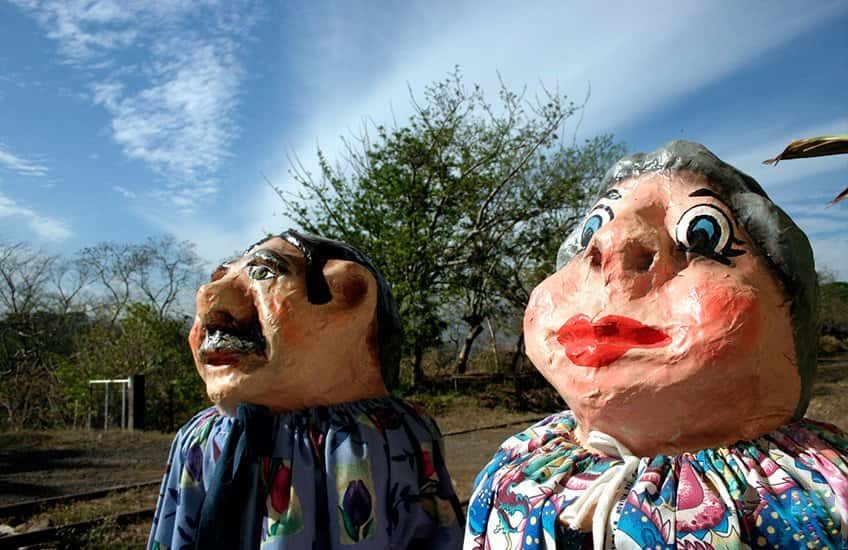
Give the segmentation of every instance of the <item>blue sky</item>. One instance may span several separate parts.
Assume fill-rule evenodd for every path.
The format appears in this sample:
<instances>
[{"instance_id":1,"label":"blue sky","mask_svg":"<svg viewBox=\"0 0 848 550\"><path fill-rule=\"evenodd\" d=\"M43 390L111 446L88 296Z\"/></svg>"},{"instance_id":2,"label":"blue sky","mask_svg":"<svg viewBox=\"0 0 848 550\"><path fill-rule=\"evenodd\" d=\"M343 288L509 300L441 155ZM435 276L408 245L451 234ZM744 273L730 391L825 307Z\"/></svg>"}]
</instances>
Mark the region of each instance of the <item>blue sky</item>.
<instances>
[{"instance_id":1,"label":"blue sky","mask_svg":"<svg viewBox=\"0 0 848 550\"><path fill-rule=\"evenodd\" d=\"M366 116L378 122L409 115L408 88L418 92L459 65L467 83L478 82L494 96L499 73L508 86L535 94L541 86L556 87L579 103L592 87L577 138L610 131L632 151L650 150L675 137L701 141L725 160L754 176L811 236L819 266L848 281L848 203L825 209L825 203L848 184L848 156L782 162L777 168L760 164L795 138L848 131L848 8L846 1L606 2L602 9L576 2L273 2L174 0L147 1L0 0L0 238L7 241L25 240L46 251L70 253L102 240L137 241L166 231L195 242L201 255L211 263L239 250L266 231L278 231L291 225L278 199L264 182L263 174L285 189L295 189L288 171L292 156L313 167L317 145L336 159L342 136L357 132Z\"/></svg>"}]
</instances>

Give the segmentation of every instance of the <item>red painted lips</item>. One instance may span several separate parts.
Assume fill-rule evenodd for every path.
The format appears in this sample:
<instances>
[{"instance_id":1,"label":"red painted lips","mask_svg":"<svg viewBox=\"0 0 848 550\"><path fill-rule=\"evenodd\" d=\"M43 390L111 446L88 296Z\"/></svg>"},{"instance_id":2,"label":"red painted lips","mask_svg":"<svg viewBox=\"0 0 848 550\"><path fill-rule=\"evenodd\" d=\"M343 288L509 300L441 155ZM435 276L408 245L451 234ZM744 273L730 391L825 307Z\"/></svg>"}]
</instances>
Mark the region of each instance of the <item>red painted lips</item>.
<instances>
[{"instance_id":1,"label":"red painted lips","mask_svg":"<svg viewBox=\"0 0 848 550\"><path fill-rule=\"evenodd\" d=\"M645 348L662 347L670 343L671 338L662 331L643 325L634 319L615 315L606 316L593 322L585 314L578 314L569 319L557 332L557 341L565 347L568 358L576 365L595 368L608 365L632 348Z\"/></svg>"}]
</instances>

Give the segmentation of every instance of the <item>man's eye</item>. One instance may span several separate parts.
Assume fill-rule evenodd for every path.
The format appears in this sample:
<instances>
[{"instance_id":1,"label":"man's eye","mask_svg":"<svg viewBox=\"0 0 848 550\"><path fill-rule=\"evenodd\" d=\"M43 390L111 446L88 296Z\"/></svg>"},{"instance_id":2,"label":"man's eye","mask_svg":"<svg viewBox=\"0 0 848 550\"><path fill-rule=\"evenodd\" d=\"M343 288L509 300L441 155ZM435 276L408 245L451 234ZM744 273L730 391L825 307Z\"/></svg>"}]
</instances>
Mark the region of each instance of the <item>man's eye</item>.
<instances>
[{"instance_id":1,"label":"man's eye","mask_svg":"<svg viewBox=\"0 0 848 550\"><path fill-rule=\"evenodd\" d=\"M614 216L612 209L605 205L598 205L590 212L585 221L581 230L580 243L582 248L586 248L596 232L606 223L612 220Z\"/></svg>"},{"instance_id":2,"label":"man's eye","mask_svg":"<svg viewBox=\"0 0 848 550\"><path fill-rule=\"evenodd\" d=\"M276 273L267 267L260 265L253 265L248 267L247 271L248 277L254 280L265 280L273 278L276 276Z\"/></svg>"},{"instance_id":3,"label":"man's eye","mask_svg":"<svg viewBox=\"0 0 848 550\"><path fill-rule=\"evenodd\" d=\"M729 245L734 241L732 225L727 215L721 209L709 204L701 204L693 207L684 212L676 226L676 239L680 247L684 251L702 255L709 258L717 259L736 254L728 254L731 250Z\"/></svg>"}]
</instances>

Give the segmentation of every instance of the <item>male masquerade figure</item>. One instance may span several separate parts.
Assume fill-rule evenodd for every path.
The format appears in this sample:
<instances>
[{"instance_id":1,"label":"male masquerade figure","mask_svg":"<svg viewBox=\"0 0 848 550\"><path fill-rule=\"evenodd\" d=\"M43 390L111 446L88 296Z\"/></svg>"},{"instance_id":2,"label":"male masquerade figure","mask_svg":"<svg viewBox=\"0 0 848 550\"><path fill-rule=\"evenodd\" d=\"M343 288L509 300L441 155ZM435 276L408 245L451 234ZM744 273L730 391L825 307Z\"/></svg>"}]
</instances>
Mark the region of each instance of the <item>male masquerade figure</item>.
<instances>
[{"instance_id":1,"label":"male masquerade figure","mask_svg":"<svg viewBox=\"0 0 848 550\"><path fill-rule=\"evenodd\" d=\"M804 418L816 369L817 289L812 253L806 236L752 178L724 163L699 144L676 141L650 154L638 154L622 159L606 174L598 200L559 250L558 271L540 284L531 295L524 321L528 357L572 409L551 416L505 442L477 478L469 510L465 548L687 548L845 548L848 513L848 441L839 429Z\"/></svg>"},{"instance_id":2,"label":"male masquerade figure","mask_svg":"<svg viewBox=\"0 0 848 550\"><path fill-rule=\"evenodd\" d=\"M385 280L367 258L347 244L290 231L254 244L243 256L220 265L197 293L197 314L189 339L196 367L215 406L198 414L181 429L173 442L147 548L300 549L456 548L461 542L461 510L444 463L441 437L431 417L403 401L389 396L386 386L396 382L402 335L396 305Z\"/></svg>"}]
</instances>

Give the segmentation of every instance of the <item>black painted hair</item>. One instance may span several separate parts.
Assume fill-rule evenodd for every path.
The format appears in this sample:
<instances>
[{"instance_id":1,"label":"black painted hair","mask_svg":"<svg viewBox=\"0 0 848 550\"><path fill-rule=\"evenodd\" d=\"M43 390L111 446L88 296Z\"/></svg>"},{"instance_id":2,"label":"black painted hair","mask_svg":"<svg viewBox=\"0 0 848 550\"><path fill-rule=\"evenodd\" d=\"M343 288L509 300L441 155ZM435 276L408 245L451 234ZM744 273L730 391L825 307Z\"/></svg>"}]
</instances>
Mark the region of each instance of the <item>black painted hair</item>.
<instances>
[{"instance_id":1,"label":"black painted hair","mask_svg":"<svg viewBox=\"0 0 848 550\"><path fill-rule=\"evenodd\" d=\"M366 255L346 243L290 229L278 235L304 254L307 297L310 303L317 305L328 303L332 298L329 287L323 275L323 269L328 260L335 259L354 262L363 266L374 276L377 286L377 304L376 309L380 366L384 383L390 389L397 385L402 343L402 327L396 302L391 292L390 286ZM254 244L251 248L266 241L269 237Z\"/></svg>"},{"instance_id":2,"label":"black painted hair","mask_svg":"<svg viewBox=\"0 0 848 550\"><path fill-rule=\"evenodd\" d=\"M651 153L638 153L622 158L607 171L598 194L598 199L618 182L650 173L688 171L705 177L732 211L737 220L751 237L755 250L764 257L792 301L790 311L796 354L797 366L801 381L801 395L793 418L801 418L809 403L812 386L817 370L818 323L817 319L818 287L812 250L808 238L786 213L771 201L763 189L753 178L722 161L701 144L685 141L673 141ZM566 264L580 249L580 226L561 245L557 258L557 270Z\"/></svg>"}]
</instances>

